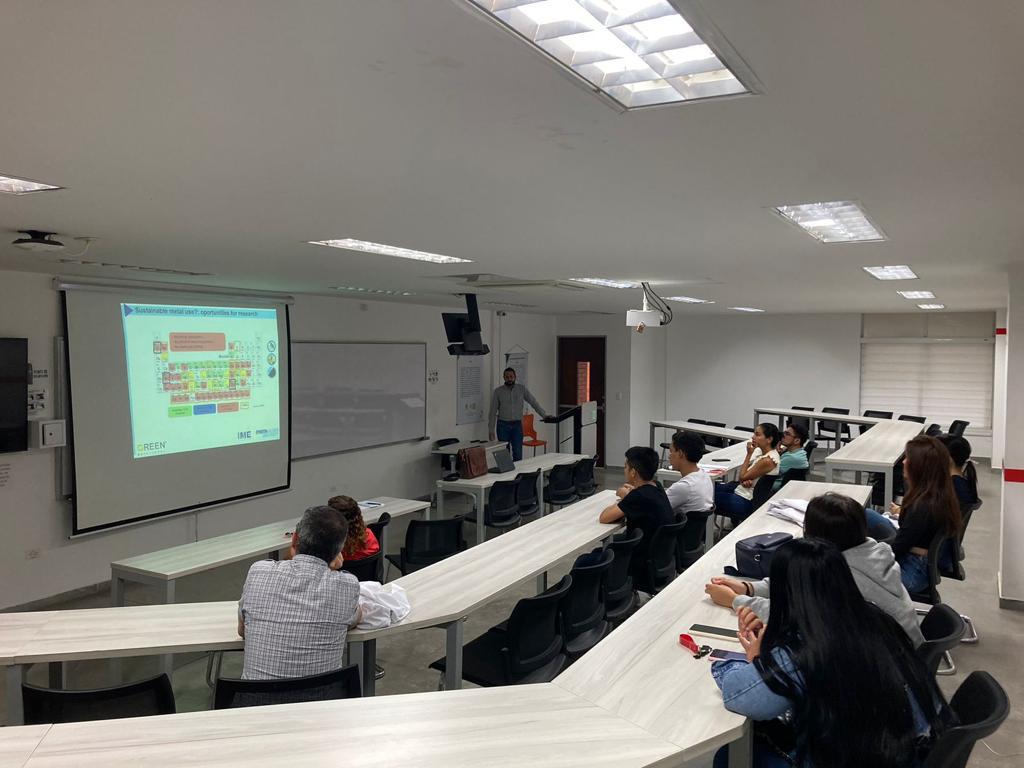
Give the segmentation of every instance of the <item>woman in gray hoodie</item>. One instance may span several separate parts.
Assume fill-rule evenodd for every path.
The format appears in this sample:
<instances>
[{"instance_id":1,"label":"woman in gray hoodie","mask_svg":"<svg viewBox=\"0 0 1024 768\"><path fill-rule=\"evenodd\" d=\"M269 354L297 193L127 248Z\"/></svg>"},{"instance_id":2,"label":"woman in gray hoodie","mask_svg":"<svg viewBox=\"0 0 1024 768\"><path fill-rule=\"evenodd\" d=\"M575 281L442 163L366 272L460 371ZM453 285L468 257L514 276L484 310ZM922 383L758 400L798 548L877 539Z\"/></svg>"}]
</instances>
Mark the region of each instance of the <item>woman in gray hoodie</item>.
<instances>
[{"instance_id":1,"label":"woman in gray hoodie","mask_svg":"<svg viewBox=\"0 0 1024 768\"><path fill-rule=\"evenodd\" d=\"M855 500L839 494L829 493L809 501L804 521L804 533L806 537L826 540L836 545L841 551L864 598L894 618L903 628L916 648L924 641L913 605L901 579L900 568L889 545L868 538L864 510ZM745 606L750 608L766 623L769 615L769 580L748 582L726 577L714 577L706 587L706 592L715 603L737 610Z\"/></svg>"}]
</instances>

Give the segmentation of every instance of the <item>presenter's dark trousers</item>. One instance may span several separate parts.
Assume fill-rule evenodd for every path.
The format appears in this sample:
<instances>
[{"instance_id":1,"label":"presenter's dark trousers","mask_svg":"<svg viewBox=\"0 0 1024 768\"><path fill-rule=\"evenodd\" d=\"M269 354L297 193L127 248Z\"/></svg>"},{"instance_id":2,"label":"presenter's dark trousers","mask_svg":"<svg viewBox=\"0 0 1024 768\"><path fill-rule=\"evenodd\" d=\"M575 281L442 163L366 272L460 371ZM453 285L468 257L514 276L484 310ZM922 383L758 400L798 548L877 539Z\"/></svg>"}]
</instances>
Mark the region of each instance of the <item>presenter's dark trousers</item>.
<instances>
[{"instance_id":1,"label":"presenter's dark trousers","mask_svg":"<svg viewBox=\"0 0 1024 768\"><path fill-rule=\"evenodd\" d=\"M522 449L523 439L522 420L511 421L497 420L496 429L496 436L498 441L507 442L510 447L513 460L519 462L522 458Z\"/></svg>"}]
</instances>

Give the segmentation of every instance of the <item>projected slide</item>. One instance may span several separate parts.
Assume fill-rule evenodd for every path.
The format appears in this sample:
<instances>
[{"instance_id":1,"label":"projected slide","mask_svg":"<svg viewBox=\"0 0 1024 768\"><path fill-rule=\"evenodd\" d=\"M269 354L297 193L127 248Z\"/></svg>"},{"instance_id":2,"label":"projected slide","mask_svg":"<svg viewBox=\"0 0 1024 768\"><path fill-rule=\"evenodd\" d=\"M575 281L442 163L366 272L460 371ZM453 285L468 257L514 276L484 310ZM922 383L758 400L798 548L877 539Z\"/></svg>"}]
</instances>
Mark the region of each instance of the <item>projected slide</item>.
<instances>
[{"instance_id":1,"label":"projected slide","mask_svg":"<svg viewBox=\"0 0 1024 768\"><path fill-rule=\"evenodd\" d=\"M126 356L134 459L272 440L281 438L278 319L275 309L121 303Z\"/></svg>"}]
</instances>

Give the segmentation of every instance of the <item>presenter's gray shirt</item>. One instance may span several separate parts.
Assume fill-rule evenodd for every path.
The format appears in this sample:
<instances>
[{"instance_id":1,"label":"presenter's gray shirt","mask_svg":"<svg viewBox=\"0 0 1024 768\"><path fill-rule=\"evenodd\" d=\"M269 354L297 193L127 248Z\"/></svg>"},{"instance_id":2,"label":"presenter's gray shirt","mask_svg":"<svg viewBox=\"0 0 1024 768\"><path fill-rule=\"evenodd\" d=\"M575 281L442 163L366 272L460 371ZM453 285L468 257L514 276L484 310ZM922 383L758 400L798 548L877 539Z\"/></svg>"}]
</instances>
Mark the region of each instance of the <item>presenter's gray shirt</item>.
<instances>
[{"instance_id":1,"label":"presenter's gray shirt","mask_svg":"<svg viewBox=\"0 0 1024 768\"><path fill-rule=\"evenodd\" d=\"M496 419L502 421L521 421L524 411L524 400L530 404L542 418L546 418L547 414L526 387L519 382L510 387L504 385L497 387L493 392L490 407L488 425L493 428Z\"/></svg>"}]
</instances>

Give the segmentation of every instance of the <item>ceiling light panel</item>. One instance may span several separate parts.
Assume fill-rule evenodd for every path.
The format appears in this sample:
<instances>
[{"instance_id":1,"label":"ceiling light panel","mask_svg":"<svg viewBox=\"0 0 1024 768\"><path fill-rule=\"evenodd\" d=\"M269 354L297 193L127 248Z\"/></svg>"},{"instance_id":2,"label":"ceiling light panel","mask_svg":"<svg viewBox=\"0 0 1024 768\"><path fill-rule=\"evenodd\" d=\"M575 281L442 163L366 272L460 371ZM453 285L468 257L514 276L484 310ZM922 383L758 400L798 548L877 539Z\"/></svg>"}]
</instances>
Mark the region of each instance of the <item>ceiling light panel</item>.
<instances>
[{"instance_id":1,"label":"ceiling light panel","mask_svg":"<svg viewBox=\"0 0 1024 768\"><path fill-rule=\"evenodd\" d=\"M7 176L0 174L0 193L19 195L62 189L61 187L21 178Z\"/></svg>"},{"instance_id":2,"label":"ceiling light panel","mask_svg":"<svg viewBox=\"0 0 1024 768\"><path fill-rule=\"evenodd\" d=\"M940 310L945 308L945 304L919 304L918 307L924 310Z\"/></svg>"},{"instance_id":3,"label":"ceiling light panel","mask_svg":"<svg viewBox=\"0 0 1024 768\"><path fill-rule=\"evenodd\" d=\"M903 265L864 267L864 270L877 279L882 280L896 280L919 279L909 266Z\"/></svg>"},{"instance_id":4,"label":"ceiling light panel","mask_svg":"<svg viewBox=\"0 0 1024 768\"><path fill-rule=\"evenodd\" d=\"M738 311L752 313L758 313L765 312L765 310L759 308L745 307L731 307L731 309Z\"/></svg>"},{"instance_id":5,"label":"ceiling light panel","mask_svg":"<svg viewBox=\"0 0 1024 768\"><path fill-rule=\"evenodd\" d=\"M574 282L579 282L604 287L621 289L638 288L640 284L634 281L617 280L601 278L569 278Z\"/></svg>"},{"instance_id":6,"label":"ceiling light panel","mask_svg":"<svg viewBox=\"0 0 1024 768\"><path fill-rule=\"evenodd\" d=\"M934 293L930 291L898 291L897 293L904 297L906 299L911 299L915 300L922 299L934 299L935 297Z\"/></svg>"},{"instance_id":7,"label":"ceiling light panel","mask_svg":"<svg viewBox=\"0 0 1024 768\"><path fill-rule=\"evenodd\" d=\"M347 292L362 293L379 295L400 296L411 296L415 294L405 291L347 286L332 286L332 290Z\"/></svg>"},{"instance_id":8,"label":"ceiling light panel","mask_svg":"<svg viewBox=\"0 0 1024 768\"><path fill-rule=\"evenodd\" d=\"M673 296L669 297L665 297L665 300L693 304L711 304L715 303L714 301L685 296Z\"/></svg>"},{"instance_id":9,"label":"ceiling light panel","mask_svg":"<svg viewBox=\"0 0 1024 768\"><path fill-rule=\"evenodd\" d=\"M468 0L627 109L661 105L749 92L732 71L667 0Z\"/></svg>"},{"instance_id":10,"label":"ceiling light panel","mask_svg":"<svg viewBox=\"0 0 1024 768\"><path fill-rule=\"evenodd\" d=\"M774 210L785 219L798 226L813 237L823 243L851 243L884 241L888 238L869 219L859 204L853 201L832 201L824 202L777 206Z\"/></svg>"},{"instance_id":11,"label":"ceiling light panel","mask_svg":"<svg viewBox=\"0 0 1024 768\"><path fill-rule=\"evenodd\" d=\"M438 254L382 244L352 239L333 239L335 240L308 241L312 244L377 254L441 264L460 263L471 263L471 260Z\"/></svg>"}]
</instances>

